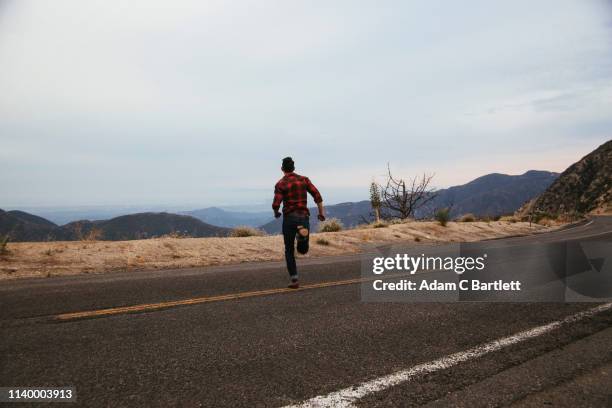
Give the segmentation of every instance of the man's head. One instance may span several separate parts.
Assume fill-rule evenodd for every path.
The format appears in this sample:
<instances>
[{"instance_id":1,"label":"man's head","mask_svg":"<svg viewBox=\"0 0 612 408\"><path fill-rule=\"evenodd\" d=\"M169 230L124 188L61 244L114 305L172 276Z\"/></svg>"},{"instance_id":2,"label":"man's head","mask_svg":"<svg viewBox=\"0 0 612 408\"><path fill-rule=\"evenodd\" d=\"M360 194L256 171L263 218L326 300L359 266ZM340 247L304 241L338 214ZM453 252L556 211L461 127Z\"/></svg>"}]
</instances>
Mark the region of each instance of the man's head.
<instances>
[{"instance_id":1,"label":"man's head","mask_svg":"<svg viewBox=\"0 0 612 408\"><path fill-rule=\"evenodd\" d=\"M282 164L281 170L285 173L290 173L294 171L295 167L293 159L291 157L287 157L283 159Z\"/></svg>"}]
</instances>

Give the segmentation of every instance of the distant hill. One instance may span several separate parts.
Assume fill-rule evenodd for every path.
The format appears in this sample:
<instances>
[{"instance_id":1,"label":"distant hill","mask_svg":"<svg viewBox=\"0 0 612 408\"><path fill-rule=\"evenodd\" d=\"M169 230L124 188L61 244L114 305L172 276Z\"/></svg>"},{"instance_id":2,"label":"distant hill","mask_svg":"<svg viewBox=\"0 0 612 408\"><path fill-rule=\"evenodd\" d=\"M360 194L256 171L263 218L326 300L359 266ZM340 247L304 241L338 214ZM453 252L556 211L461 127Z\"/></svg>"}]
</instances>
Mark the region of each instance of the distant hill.
<instances>
[{"instance_id":1,"label":"distant hill","mask_svg":"<svg viewBox=\"0 0 612 408\"><path fill-rule=\"evenodd\" d=\"M478 178L466 184L439 190L437 198L430 203L426 208L421 209L415 214L416 218L430 218L435 209L452 205L451 216L456 217L468 213L472 213L478 216L491 216L512 213L523 204L544 191L558 177L558 173L532 170L520 175L508 175L496 173L486 175ZM372 219L370 202L367 200L326 206L328 218L339 218L346 227L352 227ZM282 220L275 220L260 226L263 230L269 233L280 233L282 228ZM316 208L311 208L311 229L316 230L318 223L316 216L317 212Z\"/></svg>"},{"instance_id":2,"label":"distant hill","mask_svg":"<svg viewBox=\"0 0 612 408\"><path fill-rule=\"evenodd\" d=\"M146 212L153 212L172 211L165 208L153 208L137 206L80 206L72 207L68 206L66 207L31 207L23 210L44 218L58 225L63 225L76 220L105 220L124 215Z\"/></svg>"},{"instance_id":3,"label":"distant hill","mask_svg":"<svg viewBox=\"0 0 612 408\"><path fill-rule=\"evenodd\" d=\"M48 239L59 226L43 218L21 211L6 211L0 210L0 235L4 236L9 235L12 241L43 241Z\"/></svg>"},{"instance_id":4,"label":"distant hill","mask_svg":"<svg viewBox=\"0 0 612 408\"><path fill-rule=\"evenodd\" d=\"M435 208L452 207L451 216L455 217L469 213L479 216L493 216L512 213L527 201L540 194L556 180L559 174L553 172L532 170L520 175L510 175L494 173L480 177L466 184L452 187L438 191L438 197L423 211L417 217L428 216Z\"/></svg>"},{"instance_id":5,"label":"distant hill","mask_svg":"<svg viewBox=\"0 0 612 408\"><path fill-rule=\"evenodd\" d=\"M87 236L94 228L99 231L100 239L107 240L127 240L152 238L174 233L192 237L226 236L230 233L228 229L207 224L191 216L174 214L162 212L158 213L149 212L126 215L102 221L76 221L60 227L61 231L58 235L70 239L79 239L79 236Z\"/></svg>"},{"instance_id":6,"label":"distant hill","mask_svg":"<svg viewBox=\"0 0 612 408\"><path fill-rule=\"evenodd\" d=\"M126 240L151 238L173 233L194 237L226 236L230 233L230 229L210 225L190 216L165 213L138 213L113 218L109 220L97 221L84 220L72 222L62 226L57 225L43 218L19 211L11 211L7 212L0 210L0 234L9 234L11 241L79 240L91 236L103 240Z\"/></svg>"},{"instance_id":7,"label":"distant hill","mask_svg":"<svg viewBox=\"0 0 612 408\"><path fill-rule=\"evenodd\" d=\"M231 228L244 225L256 227L273 220L271 207L268 211L262 212L230 211L215 207L206 208L190 211L180 212L183 214L192 216L206 223L218 226Z\"/></svg>"},{"instance_id":8,"label":"distant hill","mask_svg":"<svg viewBox=\"0 0 612 408\"><path fill-rule=\"evenodd\" d=\"M600 146L564 171L555 182L550 185L531 205L536 210L552 214L575 213L583 214L612 207L612 139Z\"/></svg>"}]
</instances>

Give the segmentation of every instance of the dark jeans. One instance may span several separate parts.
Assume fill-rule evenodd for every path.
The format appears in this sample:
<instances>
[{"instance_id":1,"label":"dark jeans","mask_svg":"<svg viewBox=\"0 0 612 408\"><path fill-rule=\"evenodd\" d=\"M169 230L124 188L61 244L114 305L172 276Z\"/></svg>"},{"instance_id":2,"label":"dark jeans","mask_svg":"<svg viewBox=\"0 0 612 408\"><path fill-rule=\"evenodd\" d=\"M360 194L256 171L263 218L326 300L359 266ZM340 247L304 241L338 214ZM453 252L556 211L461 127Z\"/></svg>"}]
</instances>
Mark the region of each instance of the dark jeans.
<instances>
[{"instance_id":1,"label":"dark jeans","mask_svg":"<svg viewBox=\"0 0 612 408\"><path fill-rule=\"evenodd\" d=\"M297 233L297 227L300 225L310 230L309 223L309 216L300 216L292 214L283 215L283 225L282 229L283 233L285 249L285 257L288 271L291 277L297 276L297 270L295 256L295 241ZM308 253L309 243L309 237L302 237L298 236L298 251L303 254Z\"/></svg>"}]
</instances>

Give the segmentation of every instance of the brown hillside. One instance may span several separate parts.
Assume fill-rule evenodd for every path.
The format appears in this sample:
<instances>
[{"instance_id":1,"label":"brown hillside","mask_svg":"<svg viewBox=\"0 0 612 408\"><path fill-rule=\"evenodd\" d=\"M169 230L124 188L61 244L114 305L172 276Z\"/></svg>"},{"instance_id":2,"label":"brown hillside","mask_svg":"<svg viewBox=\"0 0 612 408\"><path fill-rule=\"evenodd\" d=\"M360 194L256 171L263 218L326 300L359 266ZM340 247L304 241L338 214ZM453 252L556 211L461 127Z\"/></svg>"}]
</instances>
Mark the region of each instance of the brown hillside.
<instances>
[{"instance_id":1,"label":"brown hillside","mask_svg":"<svg viewBox=\"0 0 612 408\"><path fill-rule=\"evenodd\" d=\"M536 211L557 215L566 214L583 214L591 212L604 210L612 204L612 139L600 146L564 171L554 183L530 205Z\"/></svg>"}]
</instances>

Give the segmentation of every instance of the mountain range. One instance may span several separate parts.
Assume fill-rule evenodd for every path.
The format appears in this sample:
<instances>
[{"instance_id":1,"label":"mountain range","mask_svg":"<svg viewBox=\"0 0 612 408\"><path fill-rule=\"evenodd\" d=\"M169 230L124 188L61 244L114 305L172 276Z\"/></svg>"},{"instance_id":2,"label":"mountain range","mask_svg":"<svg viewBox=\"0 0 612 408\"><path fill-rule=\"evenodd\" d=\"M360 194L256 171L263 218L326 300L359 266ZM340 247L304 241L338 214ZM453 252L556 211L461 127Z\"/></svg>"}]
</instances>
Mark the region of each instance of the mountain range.
<instances>
[{"instance_id":1,"label":"mountain range","mask_svg":"<svg viewBox=\"0 0 612 408\"><path fill-rule=\"evenodd\" d=\"M60 226L44 218L21 211L0 211L0 235L9 235L12 241L76 240L91 238L106 240L125 240L157 237L168 234L176 234L195 237L227 236L232 228L241 225L254 226L272 234L281 232L281 219L273 219L271 211L261 212L231 211L215 207L211 207L175 214L164 212L147 212L117 216L106 220L91 221L87 220L74 221ZM415 214L416 218L427 218L438 208L451 206L454 217L467 213L472 213L478 216L512 213L524 203L539 195L554 182L559 174L550 172L532 170L521 175L489 174L478 178L466 184L439 190L435 199ZM337 218L347 227L352 227L372 220L372 211L369 200L357 201L325 206L328 218ZM316 217L311 217L311 227L316 230L318 223ZM316 209L312 208L311 213L316 215Z\"/></svg>"},{"instance_id":2,"label":"mountain range","mask_svg":"<svg viewBox=\"0 0 612 408\"><path fill-rule=\"evenodd\" d=\"M8 235L11 241L38 241L94 239L109 240L126 240L152 238L170 234L174 234L195 237L226 236L230 233L230 229L207 224L191 216L166 213L140 213L120 216L107 220L92 221L88 220L76 221L60 226L41 217L20 211L6 211L0 210L0 236Z\"/></svg>"},{"instance_id":3,"label":"mountain range","mask_svg":"<svg viewBox=\"0 0 612 408\"><path fill-rule=\"evenodd\" d=\"M539 195L556 180L559 174L553 172L532 170L520 175L510 175L494 173L480 177L466 184L437 191L438 195L427 208L416 214L417 218L429 216L435 209L445 207L451 208L451 216L455 217L470 213L479 216L494 216L512 213L527 201Z\"/></svg>"}]
</instances>

